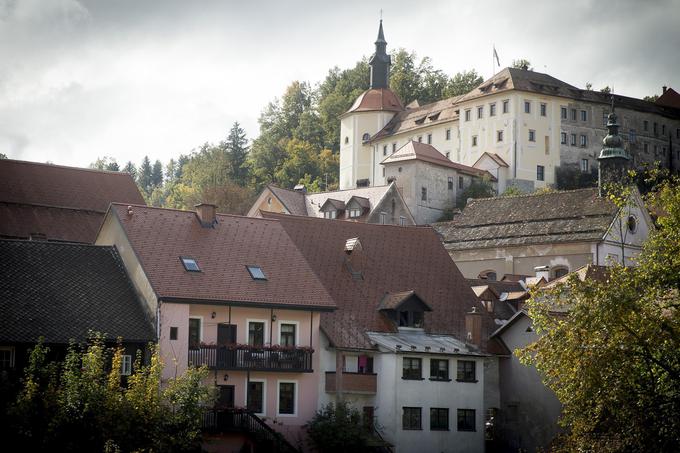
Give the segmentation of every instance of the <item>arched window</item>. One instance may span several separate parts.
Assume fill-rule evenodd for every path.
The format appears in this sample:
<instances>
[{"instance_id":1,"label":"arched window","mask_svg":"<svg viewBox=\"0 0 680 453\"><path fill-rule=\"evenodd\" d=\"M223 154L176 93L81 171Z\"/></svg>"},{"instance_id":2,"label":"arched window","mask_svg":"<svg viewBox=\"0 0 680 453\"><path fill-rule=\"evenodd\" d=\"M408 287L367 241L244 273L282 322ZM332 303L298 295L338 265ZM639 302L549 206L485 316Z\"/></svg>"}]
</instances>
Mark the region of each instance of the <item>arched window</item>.
<instances>
[{"instance_id":1,"label":"arched window","mask_svg":"<svg viewBox=\"0 0 680 453\"><path fill-rule=\"evenodd\" d=\"M347 135L344 140L344 143L347 144L349 143L349 138Z\"/></svg>"},{"instance_id":2,"label":"arched window","mask_svg":"<svg viewBox=\"0 0 680 453\"><path fill-rule=\"evenodd\" d=\"M370 138L370 134L368 133L364 133L362 137L362 141L365 142L367 142Z\"/></svg>"},{"instance_id":3,"label":"arched window","mask_svg":"<svg viewBox=\"0 0 680 453\"><path fill-rule=\"evenodd\" d=\"M488 270L481 272L478 276L478 278L485 279L492 281L496 281L497 279L497 273L493 270Z\"/></svg>"},{"instance_id":4,"label":"arched window","mask_svg":"<svg viewBox=\"0 0 680 453\"><path fill-rule=\"evenodd\" d=\"M568 274L569 272L569 268L564 266L560 266L553 269L553 274L555 279L562 277Z\"/></svg>"}]
</instances>

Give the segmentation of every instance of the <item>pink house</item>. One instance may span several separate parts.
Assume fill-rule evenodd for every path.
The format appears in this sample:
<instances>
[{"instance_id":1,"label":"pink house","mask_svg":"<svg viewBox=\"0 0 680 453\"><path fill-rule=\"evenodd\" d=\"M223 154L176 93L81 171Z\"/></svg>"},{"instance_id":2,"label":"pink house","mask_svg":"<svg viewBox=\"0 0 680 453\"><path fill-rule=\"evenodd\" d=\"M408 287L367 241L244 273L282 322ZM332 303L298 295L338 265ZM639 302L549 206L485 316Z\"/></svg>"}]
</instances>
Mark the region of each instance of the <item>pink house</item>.
<instances>
[{"instance_id":1,"label":"pink house","mask_svg":"<svg viewBox=\"0 0 680 453\"><path fill-rule=\"evenodd\" d=\"M217 214L213 205L200 204L195 212L134 205L112 204L100 229L96 244L115 245L149 316L155 325L160 349L165 365L163 378L167 379L186 370L188 366L205 364L211 369L210 380L219 390L217 406L221 408L245 407L290 439L294 439L301 427L316 413L321 375L319 364L319 313L336 309L333 300L278 221Z\"/></svg>"}]
</instances>

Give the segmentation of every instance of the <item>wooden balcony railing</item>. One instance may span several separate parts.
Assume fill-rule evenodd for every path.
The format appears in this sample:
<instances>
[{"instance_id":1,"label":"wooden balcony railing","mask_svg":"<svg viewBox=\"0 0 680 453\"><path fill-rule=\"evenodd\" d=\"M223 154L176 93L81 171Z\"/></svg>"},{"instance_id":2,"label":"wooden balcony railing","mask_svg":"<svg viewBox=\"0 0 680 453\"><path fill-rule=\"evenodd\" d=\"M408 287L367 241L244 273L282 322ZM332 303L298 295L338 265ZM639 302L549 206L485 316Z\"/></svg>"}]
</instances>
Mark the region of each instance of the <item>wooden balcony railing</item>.
<instances>
[{"instance_id":1,"label":"wooden balcony railing","mask_svg":"<svg viewBox=\"0 0 680 453\"><path fill-rule=\"evenodd\" d=\"M189 347L188 356L188 365L199 366L205 365L212 369L227 370L283 371L294 372L312 372L312 358L313 350L309 348L284 348L270 347L254 348L250 346L216 346L212 345L206 346Z\"/></svg>"},{"instance_id":2,"label":"wooden balcony railing","mask_svg":"<svg viewBox=\"0 0 680 453\"><path fill-rule=\"evenodd\" d=\"M343 372L342 377L342 391L348 393L376 394L377 389L377 374L371 373L363 373ZM330 393L334 393L337 391L336 384L336 372L326 372L325 392Z\"/></svg>"}]
</instances>

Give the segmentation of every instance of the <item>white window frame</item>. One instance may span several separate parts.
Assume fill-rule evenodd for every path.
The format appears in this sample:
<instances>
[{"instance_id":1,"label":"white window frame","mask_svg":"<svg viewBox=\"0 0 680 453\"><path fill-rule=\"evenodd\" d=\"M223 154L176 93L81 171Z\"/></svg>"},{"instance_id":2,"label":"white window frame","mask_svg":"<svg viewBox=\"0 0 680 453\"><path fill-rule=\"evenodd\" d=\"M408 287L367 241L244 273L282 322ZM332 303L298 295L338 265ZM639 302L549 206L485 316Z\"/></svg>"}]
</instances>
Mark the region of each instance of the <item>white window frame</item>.
<instances>
[{"instance_id":1,"label":"white window frame","mask_svg":"<svg viewBox=\"0 0 680 453\"><path fill-rule=\"evenodd\" d=\"M125 354L121 356L122 360L121 361L121 369L120 374L123 376L127 376L131 375L132 371L132 355L128 354Z\"/></svg>"},{"instance_id":2,"label":"white window frame","mask_svg":"<svg viewBox=\"0 0 680 453\"><path fill-rule=\"evenodd\" d=\"M276 400L276 417L297 417L298 415L299 387L300 389L298 380L288 379L277 379ZM294 404L294 414L284 414L280 413L280 383L291 383L295 385Z\"/></svg>"},{"instance_id":3,"label":"white window frame","mask_svg":"<svg viewBox=\"0 0 680 453\"><path fill-rule=\"evenodd\" d=\"M539 112L540 116L545 117L547 117L547 104L545 103L540 103Z\"/></svg>"},{"instance_id":4,"label":"white window frame","mask_svg":"<svg viewBox=\"0 0 680 453\"><path fill-rule=\"evenodd\" d=\"M267 410L267 380L262 378L250 378L250 381L246 376L244 379L244 397L245 407L248 408L248 400L247 402L248 394L248 382L263 382L262 408L263 412L259 413L253 413L256 415L261 416L266 416Z\"/></svg>"},{"instance_id":5,"label":"white window frame","mask_svg":"<svg viewBox=\"0 0 680 453\"><path fill-rule=\"evenodd\" d=\"M464 117L466 122L469 122L471 119L471 109L466 109L464 112Z\"/></svg>"},{"instance_id":6,"label":"white window frame","mask_svg":"<svg viewBox=\"0 0 680 453\"><path fill-rule=\"evenodd\" d=\"M9 351L10 353L10 360L9 369L14 369L15 367L15 350L14 346L0 346L0 350L5 351Z\"/></svg>"},{"instance_id":7,"label":"white window frame","mask_svg":"<svg viewBox=\"0 0 680 453\"><path fill-rule=\"evenodd\" d=\"M489 104L489 116L492 117L496 116L496 104L495 102Z\"/></svg>"},{"instance_id":8,"label":"white window frame","mask_svg":"<svg viewBox=\"0 0 680 453\"><path fill-rule=\"evenodd\" d=\"M528 137L528 141L532 143L535 143L536 141L536 131L532 129L529 129Z\"/></svg>"},{"instance_id":9,"label":"white window frame","mask_svg":"<svg viewBox=\"0 0 680 453\"><path fill-rule=\"evenodd\" d=\"M268 337L269 333L268 319L264 319L246 318L246 333L245 331L246 339L246 344L250 344L249 334L250 328L249 324L252 322L264 323L264 329L263 346L271 343Z\"/></svg>"},{"instance_id":10,"label":"white window frame","mask_svg":"<svg viewBox=\"0 0 680 453\"><path fill-rule=\"evenodd\" d=\"M447 128L445 131L445 140L450 140L451 138L451 128Z\"/></svg>"},{"instance_id":11,"label":"white window frame","mask_svg":"<svg viewBox=\"0 0 680 453\"><path fill-rule=\"evenodd\" d=\"M568 145L568 134L565 132L560 132L561 141L560 139L561 144L566 145Z\"/></svg>"},{"instance_id":12,"label":"white window frame","mask_svg":"<svg viewBox=\"0 0 680 453\"><path fill-rule=\"evenodd\" d=\"M509 99L507 100L503 100L502 103L503 104L502 113L505 114L509 113L509 107L510 101Z\"/></svg>"},{"instance_id":13,"label":"white window frame","mask_svg":"<svg viewBox=\"0 0 680 453\"><path fill-rule=\"evenodd\" d=\"M477 106L477 119L483 119L484 106Z\"/></svg>"},{"instance_id":14,"label":"white window frame","mask_svg":"<svg viewBox=\"0 0 680 453\"><path fill-rule=\"evenodd\" d=\"M432 133L428 133L427 136L427 144L432 144Z\"/></svg>"},{"instance_id":15,"label":"white window frame","mask_svg":"<svg viewBox=\"0 0 680 453\"><path fill-rule=\"evenodd\" d=\"M580 165L582 174L583 173L588 173L590 170L589 160L584 158L585 159L581 159Z\"/></svg>"},{"instance_id":16,"label":"white window frame","mask_svg":"<svg viewBox=\"0 0 680 453\"><path fill-rule=\"evenodd\" d=\"M528 100L524 100L524 113L527 114L531 114L532 112L532 102Z\"/></svg>"},{"instance_id":17,"label":"white window frame","mask_svg":"<svg viewBox=\"0 0 680 453\"><path fill-rule=\"evenodd\" d=\"M384 225L385 224L386 224L387 217L387 213L385 212L381 212L380 215L380 223Z\"/></svg>"},{"instance_id":18,"label":"white window frame","mask_svg":"<svg viewBox=\"0 0 680 453\"><path fill-rule=\"evenodd\" d=\"M502 143L504 140L504 131L502 130L497 130L497 142Z\"/></svg>"},{"instance_id":19,"label":"white window frame","mask_svg":"<svg viewBox=\"0 0 680 453\"><path fill-rule=\"evenodd\" d=\"M295 345L296 347L300 346L299 339L300 329L300 325L299 321L285 320L277 320L277 327L278 333L277 331L278 344L281 345L281 324L291 324L295 325Z\"/></svg>"},{"instance_id":20,"label":"white window frame","mask_svg":"<svg viewBox=\"0 0 680 453\"><path fill-rule=\"evenodd\" d=\"M357 218L361 216L361 209L355 208L353 208L349 210L349 218ZM359 213L356 215L354 215L354 213Z\"/></svg>"},{"instance_id":21,"label":"white window frame","mask_svg":"<svg viewBox=\"0 0 680 453\"><path fill-rule=\"evenodd\" d=\"M400 226L405 226L406 222L406 218L404 216L400 216Z\"/></svg>"},{"instance_id":22,"label":"white window frame","mask_svg":"<svg viewBox=\"0 0 680 453\"><path fill-rule=\"evenodd\" d=\"M473 135L471 139L471 147L475 147L478 146L478 137L477 135Z\"/></svg>"},{"instance_id":23,"label":"white window frame","mask_svg":"<svg viewBox=\"0 0 680 453\"><path fill-rule=\"evenodd\" d=\"M187 318L190 319L197 319L200 321L199 326L200 324L199 335L199 341L202 342L204 341L204 318L203 316L195 315L191 315ZM187 321L187 339L189 339L189 324Z\"/></svg>"}]
</instances>

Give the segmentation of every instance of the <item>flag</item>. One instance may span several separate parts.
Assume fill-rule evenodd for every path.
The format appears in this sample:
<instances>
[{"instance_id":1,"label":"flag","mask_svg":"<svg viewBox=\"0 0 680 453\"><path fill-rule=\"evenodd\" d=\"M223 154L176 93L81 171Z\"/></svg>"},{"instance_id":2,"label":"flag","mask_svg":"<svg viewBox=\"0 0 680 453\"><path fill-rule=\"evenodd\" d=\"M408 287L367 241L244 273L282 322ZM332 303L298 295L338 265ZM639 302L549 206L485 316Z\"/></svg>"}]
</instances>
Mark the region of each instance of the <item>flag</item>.
<instances>
[{"instance_id":1,"label":"flag","mask_svg":"<svg viewBox=\"0 0 680 453\"><path fill-rule=\"evenodd\" d=\"M494 56L497 63L500 68L500 64L498 55L494 44L493 49L493 56Z\"/></svg>"}]
</instances>

